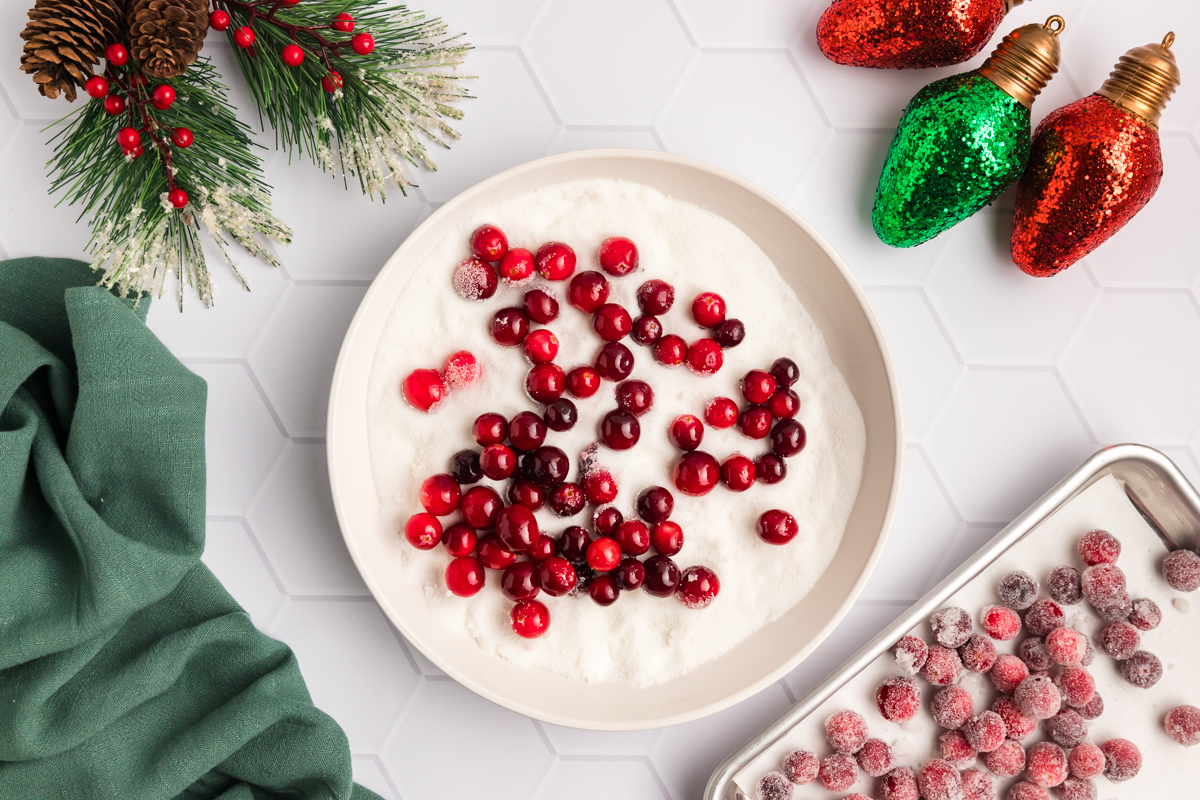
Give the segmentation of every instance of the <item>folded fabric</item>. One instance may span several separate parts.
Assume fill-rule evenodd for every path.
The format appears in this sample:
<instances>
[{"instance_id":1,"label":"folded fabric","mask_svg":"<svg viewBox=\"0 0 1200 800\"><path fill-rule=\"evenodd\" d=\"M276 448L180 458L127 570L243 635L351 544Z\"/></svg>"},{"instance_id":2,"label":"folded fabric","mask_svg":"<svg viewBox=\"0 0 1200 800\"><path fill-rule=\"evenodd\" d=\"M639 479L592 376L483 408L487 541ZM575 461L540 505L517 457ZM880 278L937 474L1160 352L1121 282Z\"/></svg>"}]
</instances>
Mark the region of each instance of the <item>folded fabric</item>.
<instances>
[{"instance_id":1,"label":"folded fabric","mask_svg":"<svg viewBox=\"0 0 1200 800\"><path fill-rule=\"evenodd\" d=\"M0 262L0 637L0 799L134 800L168 798L375 798L374 793L353 784L347 739L335 721L313 706L291 649L259 632L199 558L204 544L205 463L204 458L205 382L180 364L143 324L148 299L137 306L95 286L97 277L82 262L32 258Z\"/></svg>"}]
</instances>

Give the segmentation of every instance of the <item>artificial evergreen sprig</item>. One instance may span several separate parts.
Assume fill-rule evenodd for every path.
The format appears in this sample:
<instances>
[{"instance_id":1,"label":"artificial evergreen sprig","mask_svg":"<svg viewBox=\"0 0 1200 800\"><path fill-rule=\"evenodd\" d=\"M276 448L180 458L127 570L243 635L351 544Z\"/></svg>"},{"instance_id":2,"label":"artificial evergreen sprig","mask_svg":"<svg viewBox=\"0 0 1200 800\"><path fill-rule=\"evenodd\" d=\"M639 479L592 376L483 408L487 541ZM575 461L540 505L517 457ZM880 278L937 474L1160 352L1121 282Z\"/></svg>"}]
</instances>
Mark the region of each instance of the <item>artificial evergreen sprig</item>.
<instances>
[{"instance_id":1,"label":"artificial evergreen sprig","mask_svg":"<svg viewBox=\"0 0 1200 800\"><path fill-rule=\"evenodd\" d=\"M418 133L444 148L459 135L447 121L461 119L463 113L449 103L468 96L453 69L462 62L470 46L447 34L441 19L426 20L421 13L386 5L385 0L305 0L291 5L278 0L214 0L214 6L229 17L225 25L260 113L276 131L277 142L284 150L306 156L328 172L355 176L365 194L382 193L386 180L391 179L403 192L409 183L404 163L437 169Z\"/></svg>"}]
</instances>

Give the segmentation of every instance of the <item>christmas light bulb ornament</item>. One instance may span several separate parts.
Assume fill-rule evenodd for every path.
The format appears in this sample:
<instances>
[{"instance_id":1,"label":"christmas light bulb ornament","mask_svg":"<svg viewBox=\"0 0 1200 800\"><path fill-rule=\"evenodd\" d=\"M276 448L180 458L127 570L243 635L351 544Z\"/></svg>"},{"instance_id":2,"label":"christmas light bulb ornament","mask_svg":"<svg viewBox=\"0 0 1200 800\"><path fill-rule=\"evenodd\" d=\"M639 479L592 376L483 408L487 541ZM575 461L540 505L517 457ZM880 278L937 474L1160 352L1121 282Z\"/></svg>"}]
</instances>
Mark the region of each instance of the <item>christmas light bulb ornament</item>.
<instances>
[{"instance_id":1,"label":"christmas light bulb ornament","mask_svg":"<svg viewBox=\"0 0 1200 800\"><path fill-rule=\"evenodd\" d=\"M1175 36L1169 32L1162 43L1135 48L1123 55L1102 87L1094 94L1051 112L1037 128L1031 149L1030 166L1018 184L1010 247L1014 262L1028 274L1040 277L1053 276L1093 251L1126 224L1154 195L1164 174L1157 121L1180 81L1180 73L1171 49Z\"/></svg>"},{"instance_id":2,"label":"christmas light bulb ornament","mask_svg":"<svg viewBox=\"0 0 1200 800\"><path fill-rule=\"evenodd\" d=\"M918 92L906 107L890 147L877 190L872 219L878 238L893 247L910 247L926 242L986 206L1019 178L1027 160L1031 139L1030 109L1035 98L1058 69L1060 50L1058 36L1064 25L1062 18L1054 15L1041 25L1027 25L1010 32L979 69L935 81Z\"/></svg>"},{"instance_id":3,"label":"christmas light bulb ornament","mask_svg":"<svg viewBox=\"0 0 1200 800\"><path fill-rule=\"evenodd\" d=\"M977 55L991 39L1009 10L1025 0L835 0L823 14L817 26L817 42L825 56L837 63L852 66L897 69L936 67L961 63Z\"/></svg>"}]
</instances>

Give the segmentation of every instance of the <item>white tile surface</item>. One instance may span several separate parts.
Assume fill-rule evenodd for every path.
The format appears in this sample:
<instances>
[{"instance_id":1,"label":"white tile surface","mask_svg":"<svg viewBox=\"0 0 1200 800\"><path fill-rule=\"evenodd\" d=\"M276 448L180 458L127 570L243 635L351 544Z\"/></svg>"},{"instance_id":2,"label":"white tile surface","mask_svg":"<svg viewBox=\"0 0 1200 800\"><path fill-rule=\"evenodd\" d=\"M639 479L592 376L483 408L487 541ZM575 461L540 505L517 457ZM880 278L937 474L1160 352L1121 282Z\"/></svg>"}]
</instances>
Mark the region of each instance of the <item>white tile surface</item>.
<instances>
[{"instance_id":1,"label":"white tile surface","mask_svg":"<svg viewBox=\"0 0 1200 800\"><path fill-rule=\"evenodd\" d=\"M1051 280L1028 279L1005 258L1011 192L990 209L922 247L897 251L880 244L869 227L874 189L898 116L920 86L968 67L898 72L849 69L823 59L812 30L827 0L616 0L432 0L416 4L476 45L461 73L476 76L453 150L431 149L440 171L416 171L414 193L372 204L306 164L287 165L268 132L259 132L279 213L297 232L294 246L279 249L280 271L239 259L253 292L243 292L225 267L215 264L218 308L204 312L192 298L181 316L170 297L151 306L150 324L172 350L209 381L210 526L205 560L260 626L294 645L314 698L347 728L353 746L355 778L391 800L458 797L545 798L594 796L696 800L715 765L834 668L1061 476L1102 444L1136 439L1160 445L1195 480L1200 470L1200 236L1194 218L1200 159L1200 7L1188 0L1062 0L1018 6L999 32L1060 12L1067 19L1061 71L1034 107L1034 119L1098 87L1122 52L1176 30L1183 84L1163 117L1165 176L1160 192L1141 215L1084 263ZM626 734L586 732L535 724L464 691L400 637L375 608L345 549L330 505L323 438L329 378L343 333L369 281L399 242L436 206L483 178L534 157L588 147L665 149L709 159L779 192L830 241L865 287L890 341L905 402L907 461L899 511L882 568L836 633L787 679L720 715L674 729ZM82 255L88 229L47 193L45 124L73 107L44 100L17 69L20 41L11 35L0 42L0 149L0 249L6 255ZM226 46L214 37L210 50L243 111L249 99ZM0 24L19 31L26 4L0 3Z\"/></svg>"}]
</instances>

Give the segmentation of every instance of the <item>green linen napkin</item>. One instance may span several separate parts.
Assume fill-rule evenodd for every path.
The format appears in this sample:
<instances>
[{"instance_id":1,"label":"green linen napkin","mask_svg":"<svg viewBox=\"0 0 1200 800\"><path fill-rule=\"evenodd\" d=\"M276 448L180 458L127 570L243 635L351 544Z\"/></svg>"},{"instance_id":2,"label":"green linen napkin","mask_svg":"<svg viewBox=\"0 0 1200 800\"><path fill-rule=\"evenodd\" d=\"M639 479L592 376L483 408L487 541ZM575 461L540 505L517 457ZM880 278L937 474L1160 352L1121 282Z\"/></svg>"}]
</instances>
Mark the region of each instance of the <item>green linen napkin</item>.
<instances>
[{"instance_id":1,"label":"green linen napkin","mask_svg":"<svg viewBox=\"0 0 1200 800\"><path fill-rule=\"evenodd\" d=\"M0 797L6 800L212 798L239 800L282 797L367 800L378 796L352 783L348 741L336 722L313 706L291 650L256 630L248 617L199 559L204 544L205 482L204 431L206 384L177 361L144 325L146 300L138 308L95 286L96 276L83 262L32 258L0 262L0 638Z\"/></svg>"}]
</instances>

